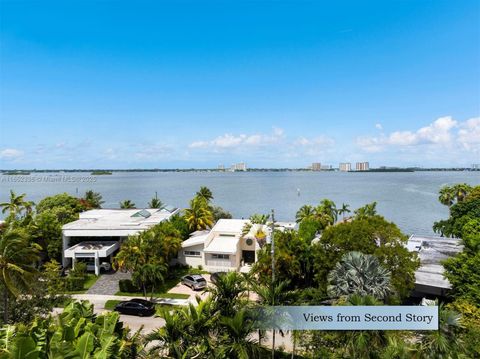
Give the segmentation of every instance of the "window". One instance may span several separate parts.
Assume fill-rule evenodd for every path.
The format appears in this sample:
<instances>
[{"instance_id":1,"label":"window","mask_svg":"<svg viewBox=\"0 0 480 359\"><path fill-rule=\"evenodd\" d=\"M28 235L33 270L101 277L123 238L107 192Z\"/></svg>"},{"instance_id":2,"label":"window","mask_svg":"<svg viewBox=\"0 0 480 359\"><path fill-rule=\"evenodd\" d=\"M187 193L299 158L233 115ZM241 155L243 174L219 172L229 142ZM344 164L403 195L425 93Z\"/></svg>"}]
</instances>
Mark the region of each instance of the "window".
<instances>
[{"instance_id":1,"label":"window","mask_svg":"<svg viewBox=\"0 0 480 359\"><path fill-rule=\"evenodd\" d=\"M229 259L229 255L225 254L212 254L212 258L217 259L227 259L227 260Z\"/></svg>"},{"instance_id":2,"label":"window","mask_svg":"<svg viewBox=\"0 0 480 359\"><path fill-rule=\"evenodd\" d=\"M184 251L184 255L187 256L201 256L201 255L200 251Z\"/></svg>"}]
</instances>

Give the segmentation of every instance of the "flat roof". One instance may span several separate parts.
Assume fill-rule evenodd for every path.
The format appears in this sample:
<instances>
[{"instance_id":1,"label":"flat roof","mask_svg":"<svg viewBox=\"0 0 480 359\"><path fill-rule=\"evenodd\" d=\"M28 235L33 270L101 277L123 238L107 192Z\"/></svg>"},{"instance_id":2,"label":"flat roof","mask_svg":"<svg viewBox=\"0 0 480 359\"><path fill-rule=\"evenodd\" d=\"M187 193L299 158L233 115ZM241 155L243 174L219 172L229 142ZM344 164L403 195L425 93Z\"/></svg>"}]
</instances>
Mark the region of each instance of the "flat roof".
<instances>
[{"instance_id":1,"label":"flat roof","mask_svg":"<svg viewBox=\"0 0 480 359\"><path fill-rule=\"evenodd\" d=\"M89 258L94 257L98 254L98 257L106 257L111 254L117 249L119 248L119 243L116 241L104 241L94 242L86 241L75 245L65 250L64 254L66 258L78 258L85 257Z\"/></svg>"},{"instance_id":2,"label":"flat roof","mask_svg":"<svg viewBox=\"0 0 480 359\"><path fill-rule=\"evenodd\" d=\"M461 245L461 240L457 238L451 238L427 236L413 235L409 238L407 245L408 250L417 252L420 260L420 265L415 274L416 280L416 284L433 287L449 289L451 286L449 282L444 276L444 268L441 262L455 255L463 250L463 245Z\"/></svg>"},{"instance_id":3,"label":"flat roof","mask_svg":"<svg viewBox=\"0 0 480 359\"><path fill-rule=\"evenodd\" d=\"M145 230L165 220L167 220L180 210L171 212L164 209L148 208L146 209L95 209L83 212L79 214L79 219L75 221L65 224L62 228L64 236L125 236Z\"/></svg>"}]
</instances>

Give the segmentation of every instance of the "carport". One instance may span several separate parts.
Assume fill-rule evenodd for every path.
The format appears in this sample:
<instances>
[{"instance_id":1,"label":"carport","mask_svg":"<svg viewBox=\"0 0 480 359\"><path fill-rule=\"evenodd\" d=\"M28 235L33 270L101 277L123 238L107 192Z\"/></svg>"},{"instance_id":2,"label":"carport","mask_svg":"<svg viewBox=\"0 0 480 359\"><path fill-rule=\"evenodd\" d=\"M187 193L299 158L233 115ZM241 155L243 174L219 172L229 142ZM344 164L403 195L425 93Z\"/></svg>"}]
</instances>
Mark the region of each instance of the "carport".
<instances>
[{"instance_id":1,"label":"carport","mask_svg":"<svg viewBox=\"0 0 480 359\"><path fill-rule=\"evenodd\" d=\"M71 247L65 250L64 253L65 258L72 258L72 267L74 268L77 258L93 258L95 267L95 275L99 276L100 272L100 258L107 258L116 251L119 247L119 242L113 241L101 241L97 242L82 242Z\"/></svg>"}]
</instances>

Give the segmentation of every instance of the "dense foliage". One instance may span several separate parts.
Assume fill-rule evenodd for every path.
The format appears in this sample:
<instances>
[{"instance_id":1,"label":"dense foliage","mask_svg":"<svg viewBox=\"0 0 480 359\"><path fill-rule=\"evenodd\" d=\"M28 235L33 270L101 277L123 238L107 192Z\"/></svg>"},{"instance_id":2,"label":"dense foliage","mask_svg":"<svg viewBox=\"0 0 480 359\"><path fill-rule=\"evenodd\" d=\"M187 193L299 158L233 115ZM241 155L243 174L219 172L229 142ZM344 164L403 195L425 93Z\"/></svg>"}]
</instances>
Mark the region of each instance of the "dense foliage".
<instances>
[{"instance_id":1,"label":"dense foliage","mask_svg":"<svg viewBox=\"0 0 480 359\"><path fill-rule=\"evenodd\" d=\"M119 320L119 314L114 312L103 314L98 316L94 314L92 305L85 302L80 303L74 302L67 306L64 311L55 318L50 316L45 318L39 317L27 326L19 325L8 325L0 329L0 358L26 358L30 359L53 358L134 358L138 351L137 334L132 337Z\"/></svg>"}]
</instances>

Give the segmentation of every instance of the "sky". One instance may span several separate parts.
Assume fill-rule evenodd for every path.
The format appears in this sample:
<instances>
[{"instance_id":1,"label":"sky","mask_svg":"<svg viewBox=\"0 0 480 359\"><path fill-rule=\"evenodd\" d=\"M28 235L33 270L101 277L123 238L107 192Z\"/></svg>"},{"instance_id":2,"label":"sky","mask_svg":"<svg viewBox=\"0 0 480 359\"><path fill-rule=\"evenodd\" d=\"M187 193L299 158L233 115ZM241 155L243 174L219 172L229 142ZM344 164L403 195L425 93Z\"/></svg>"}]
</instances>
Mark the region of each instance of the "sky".
<instances>
[{"instance_id":1,"label":"sky","mask_svg":"<svg viewBox=\"0 0 480 359\"><path fill-rule=\"evenodd\" d=\"M290 168L307 167L313 162L338 166L339 162L369 161L371 166L422 166L426 167L465 166L480 162L480 2L476 0L448 1L170 1L0 1L0 169L149 168L211 168L245 161L249 167Z\"/></svg>"}]
</instances>

